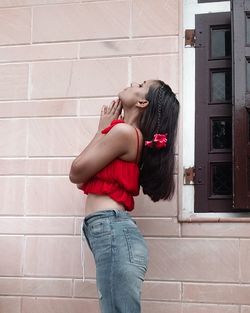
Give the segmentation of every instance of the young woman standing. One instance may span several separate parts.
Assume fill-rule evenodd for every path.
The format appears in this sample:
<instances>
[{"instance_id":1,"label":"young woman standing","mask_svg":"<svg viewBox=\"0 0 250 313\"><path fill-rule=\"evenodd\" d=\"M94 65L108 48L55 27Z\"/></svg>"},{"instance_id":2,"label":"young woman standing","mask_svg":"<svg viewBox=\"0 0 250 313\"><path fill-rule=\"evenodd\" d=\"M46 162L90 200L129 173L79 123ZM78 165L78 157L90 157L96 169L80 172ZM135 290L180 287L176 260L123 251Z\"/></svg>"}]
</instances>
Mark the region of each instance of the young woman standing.
<instances>
[{"instance_id":1,"label":"young woman standing","mask_svg":"<svg viewBox=\"0 0 250 313\"><path fill-rule=\"evenodd\" d=\"M128 212L134 210L134 201L133 197L139 194L139 187L155 202L161 199L171 199L174 193L175 185L173 177L174 165L174 147L176 138L179 110L179 103L170 86L159 80L147 80L141 84L135 83L121 91L118 95L118 99L111 102L110 106L103 106L102 109L97 133L89 144L72 163L69 177L71 182L88 195L86 201L82 230L95 259L96 271L96 279L100 308L102 313L141 313L141 288L149 264L148 249L145 240L135 221ZM125 114L121 117L122 108Z\"/></svg>"}]
</instances>

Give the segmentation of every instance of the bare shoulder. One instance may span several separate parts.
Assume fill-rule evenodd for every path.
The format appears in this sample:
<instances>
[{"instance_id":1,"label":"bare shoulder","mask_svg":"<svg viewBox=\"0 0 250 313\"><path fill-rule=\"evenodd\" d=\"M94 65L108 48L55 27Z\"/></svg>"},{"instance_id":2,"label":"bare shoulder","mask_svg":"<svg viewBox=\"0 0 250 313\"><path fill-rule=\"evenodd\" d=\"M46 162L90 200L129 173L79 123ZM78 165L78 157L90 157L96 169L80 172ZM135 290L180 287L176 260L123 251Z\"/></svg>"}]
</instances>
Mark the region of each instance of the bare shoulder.
<instances>
[{"instance_id":1,"label":"bare shoulder","mask_svg":"<svg viewBox=\"0 0 250 313\"><path fill-rule=\"evenodd\" d=\"M110 131L109 131L105 137L105 141L108 141L113 143L111 144L115 147L119 146L126 147L126 151L123 151L122 158L121 156L119 157L125 160L130 161L136 160L135 159L135 155L137 154L136 132L136 128L133 126L126 123L119 123L115 125L114 125ZM139 153L140 155L142 149L144 140L143 137L141 130L137 127L137 131L139 142Z\"/></svg>"},{"instance_id":2,"label":"bare shoulder","mask_svg":"<svg viewBox=\"0 0 250 313\"><path fill-rule=\"evenodd\" d=\"M134 127L128 124L124 123L119 123L112 127L112 128L109 132L111 136L126 138L130 137L134 135L135 129Z\"/></svg>"},{"instance_id":3,"label":"bare shoulder","mask_svg":"<svg viewBox=\"0 0 250 313\"><path fill-rule=\"evenodd\" d=\"M112 140L114 143L124 144L122 145L126 146L127 150L120 159L121 158L127 161L134 161L136 157L137 153L136 134L136 130L137 128L137 132L139 141L139 154L140 156L143 144L143 137L142 133L140 129L128 124L124 123L119 123L114 126L109 132L111 136L113 136Z\"/></svg>"}]
</instances>

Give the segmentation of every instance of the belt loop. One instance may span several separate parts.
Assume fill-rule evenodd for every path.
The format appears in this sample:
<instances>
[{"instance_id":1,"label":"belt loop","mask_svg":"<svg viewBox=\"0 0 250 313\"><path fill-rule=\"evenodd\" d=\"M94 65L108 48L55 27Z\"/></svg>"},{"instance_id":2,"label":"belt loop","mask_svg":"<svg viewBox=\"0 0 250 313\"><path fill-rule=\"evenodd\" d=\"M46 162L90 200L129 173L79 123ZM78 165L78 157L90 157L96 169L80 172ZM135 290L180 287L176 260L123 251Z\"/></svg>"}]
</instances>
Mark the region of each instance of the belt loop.
<instances>
[{"instance_id":1,"label":"belt loop","mask_svg":"<svg viewBox=\"0 0 250 313\"><path fill-rule=\"evenodd\" d=\"M119 209L114 209L116 218L119 218L123 216L123 211L122 211Z\"/></svg>"}]
</instances>

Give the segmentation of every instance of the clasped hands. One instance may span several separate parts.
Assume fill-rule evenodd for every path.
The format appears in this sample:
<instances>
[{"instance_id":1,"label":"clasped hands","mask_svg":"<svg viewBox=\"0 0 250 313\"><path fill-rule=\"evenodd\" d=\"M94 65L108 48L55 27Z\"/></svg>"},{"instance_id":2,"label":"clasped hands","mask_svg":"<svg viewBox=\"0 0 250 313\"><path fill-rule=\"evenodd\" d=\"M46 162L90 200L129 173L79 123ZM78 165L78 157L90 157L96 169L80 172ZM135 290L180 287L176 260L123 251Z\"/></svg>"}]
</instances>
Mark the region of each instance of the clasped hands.
<instances>
[{"instance_id":1,"label":"clasped hands","mask_svg":"<svg viewBox=\"0 0 250 313\"><path fill-rule=\"evenodd\" d=\"M99 122L98 131L100 131L110 125L111 122L115 119L122 119L122 108L121 101L118 97L118 99L114 100L109 104L111 105L103 105L101 111L100 119Z\"/></svg>"},{"instance_id":2,"label":"clasped hands","mask_svg":"<svg viewBox=\"0 0 250 313\"><path fill-rule=\"evenodd\" d=\"M100 131L110 125L111 122L116 119L123 119L122 112L122 108L121 101L118 97L118 99L114 100L108 105L103 105L101 111L98 128L98 132L102 132ZM80 190L83 184L81 183L79 184L77 184L77 188Z\"/></svg>"}]
</instances>

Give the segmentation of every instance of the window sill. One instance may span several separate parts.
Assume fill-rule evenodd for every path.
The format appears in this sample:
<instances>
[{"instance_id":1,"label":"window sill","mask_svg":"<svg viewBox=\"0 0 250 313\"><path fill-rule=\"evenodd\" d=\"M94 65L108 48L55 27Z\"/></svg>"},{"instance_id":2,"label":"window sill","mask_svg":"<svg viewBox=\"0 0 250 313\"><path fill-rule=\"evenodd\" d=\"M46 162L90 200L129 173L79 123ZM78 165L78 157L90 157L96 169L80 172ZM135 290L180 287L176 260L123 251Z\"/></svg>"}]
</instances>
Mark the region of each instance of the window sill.
<instances>
[{"instance_id":1,"label":"window sill","mask_svg":"<svg viewBox=\"0 0 250 313\"><path fill-rule=\"evenodd\" d=\"M194 213L186 214L184 215L179 213L178 216L178 221L182 223L185 222L189 223L196 222L243 222L250 223L250 213Z\"/></svg>"}]
</instances>

